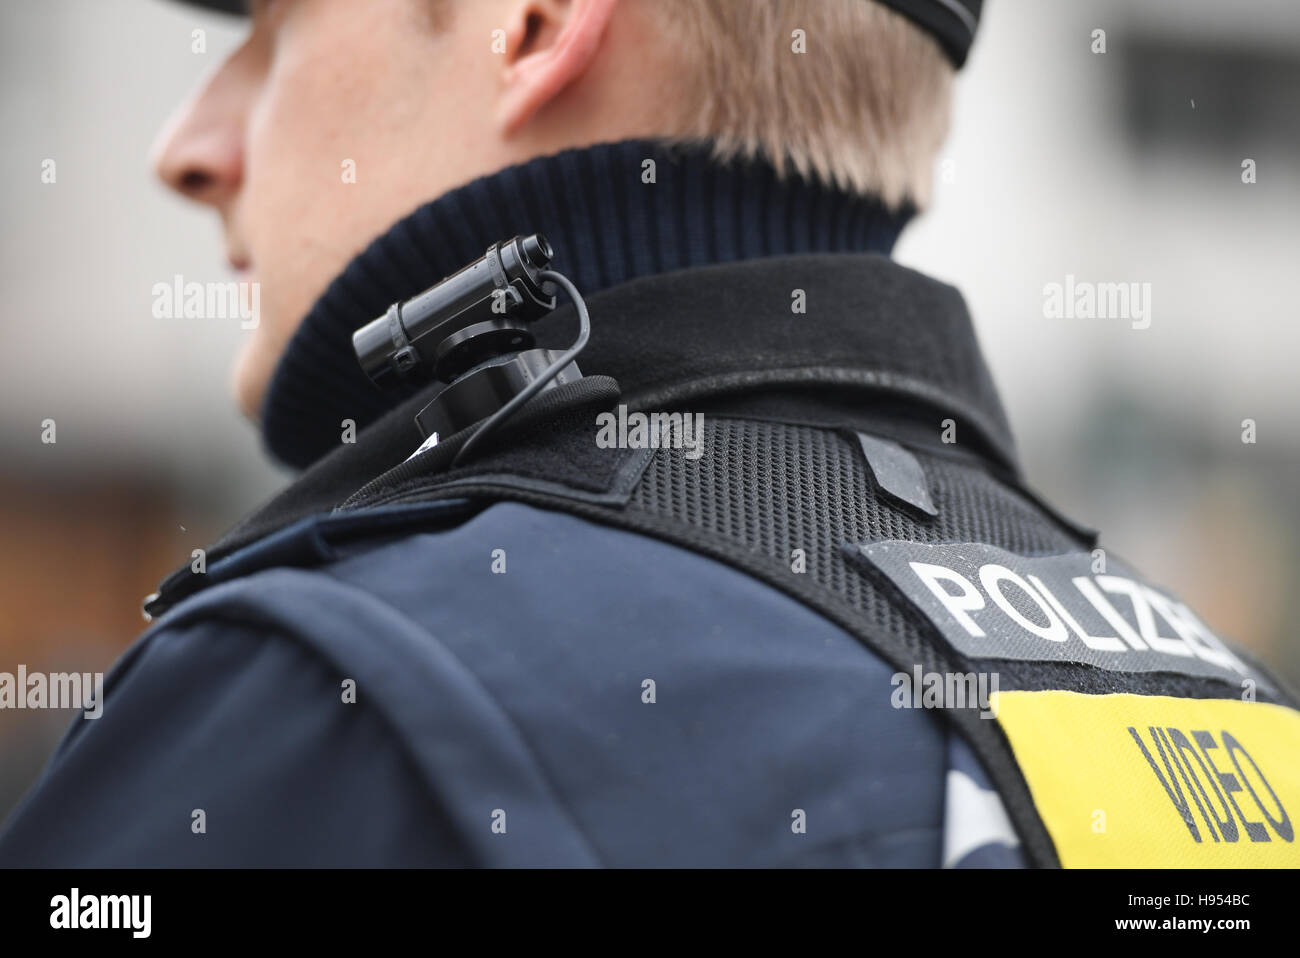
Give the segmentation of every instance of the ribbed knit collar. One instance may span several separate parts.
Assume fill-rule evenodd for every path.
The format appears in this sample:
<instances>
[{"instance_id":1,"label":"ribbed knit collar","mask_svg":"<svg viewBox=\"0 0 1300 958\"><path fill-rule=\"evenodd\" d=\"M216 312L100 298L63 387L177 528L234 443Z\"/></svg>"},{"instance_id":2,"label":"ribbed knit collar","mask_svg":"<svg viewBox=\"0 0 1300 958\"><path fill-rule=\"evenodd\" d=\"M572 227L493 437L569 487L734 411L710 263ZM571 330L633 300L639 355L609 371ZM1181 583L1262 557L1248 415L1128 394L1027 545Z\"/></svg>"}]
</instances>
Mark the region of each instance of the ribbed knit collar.
<instances>
[{"instance_id":1,"label":"ribbed knit collar","mask_svg":"<svg viewBox=\"0 0 1300 958\"><path fill-rule=\"evenodd\" d=\"M745 259L813 252L890 252L911 210L890 211L877 202L796 178L779 180L770 165L754 161L717 163L706 146L668 146L660 142L632 140L566 151L482 177L414 210L357 256L330 285L299 326L273 376L262 413L264 440L274 457L302 469L338 445L341 420L352 418L361 429L410 394L387 394L375 388L361 370L350 344L355 329L482 255L489 244L521 233L544 232L556 252L554 265L587 294L643 276Z\"/></svg>"}]
</instances>

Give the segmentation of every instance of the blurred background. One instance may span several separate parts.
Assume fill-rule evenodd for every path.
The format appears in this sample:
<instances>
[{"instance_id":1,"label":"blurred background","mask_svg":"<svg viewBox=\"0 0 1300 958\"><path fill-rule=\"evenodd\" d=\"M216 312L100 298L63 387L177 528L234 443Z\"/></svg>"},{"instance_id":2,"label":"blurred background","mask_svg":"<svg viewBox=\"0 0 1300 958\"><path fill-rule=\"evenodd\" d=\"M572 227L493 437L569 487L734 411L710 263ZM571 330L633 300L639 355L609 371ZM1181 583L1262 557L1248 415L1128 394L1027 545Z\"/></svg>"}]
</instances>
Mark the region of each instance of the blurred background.
<instances>
[{"instance_id":1,"label":"blurred background","mask_svg":"<svg viewBox=\"0 0 1300 958\"><path fill-rule=\"evenodd\" d=\"M934 208L905 231L896 258L964 290L1016 432L1030 481L1068 514L1103 531L1102 544L1193 604L1211 628L1252 648L1300 685L1300 642L1291 623L1300 570L1299 309L1294 292L1300 252L1300 5L1291 0L990 0L972 58L959 80L952 137L937 170ZM152 288L174 276L227 281L217 222L162 191L146 165L153 136L175 106L239 41L238 22L151 0L11 0L0 5L0 175L5 183L0 268L5 313L0 331L0 671L104 671L143 628L139 602L162 577L291 478L265 459L254 428L239 418L228 395L229 364L246 333L237 320L155 319ZM69 711L0 711L0 818L32 782L70 721ZM1151 284L1150 327L1136 330L1128 319L1047 318L1044 286L1075 282ZM196 28L206 29L206 53L190 50ZM44 420L55 420L57 442L41 442ZM1255 422L1256 443L1242 443L1243 420ZM1258 182L1244 184L1242 163L1253 159ZM42 182L46 160L55 160L56 182Z\"/></svg>"}]
</instances>

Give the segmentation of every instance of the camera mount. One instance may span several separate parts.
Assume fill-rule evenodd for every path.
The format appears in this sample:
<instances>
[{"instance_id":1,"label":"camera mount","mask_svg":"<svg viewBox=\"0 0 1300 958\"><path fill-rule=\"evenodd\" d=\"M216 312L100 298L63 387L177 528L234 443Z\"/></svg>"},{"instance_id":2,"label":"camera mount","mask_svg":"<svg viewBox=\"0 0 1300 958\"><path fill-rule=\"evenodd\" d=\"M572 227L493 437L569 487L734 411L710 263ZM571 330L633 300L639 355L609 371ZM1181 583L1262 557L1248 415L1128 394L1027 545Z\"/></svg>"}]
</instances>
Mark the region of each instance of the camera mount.
<instances>
[{"instance_id":1,"label":"camera mount","mask_svg":"<svg viewBox=\"0 0 1300 958\"><path fill-rule=\"evenodd\" d=\"M422 449L480 420L486 420L464 443L452 463L459 462L483 436L539 392L583 377L574 360L589 336L589 320L583 299L568 278L548 269L554 251L541 233L494 243L484 256L414 297L392 305L386 313L353 333L353 348L364 371L381 388L391 389L404 382L439 382L444 385L414 419L426 442ZM567 352L538 347L529 325L554 310L556 286L564 289L576 305L581 326L579 338Z\"/></svg>"}]
</instances>

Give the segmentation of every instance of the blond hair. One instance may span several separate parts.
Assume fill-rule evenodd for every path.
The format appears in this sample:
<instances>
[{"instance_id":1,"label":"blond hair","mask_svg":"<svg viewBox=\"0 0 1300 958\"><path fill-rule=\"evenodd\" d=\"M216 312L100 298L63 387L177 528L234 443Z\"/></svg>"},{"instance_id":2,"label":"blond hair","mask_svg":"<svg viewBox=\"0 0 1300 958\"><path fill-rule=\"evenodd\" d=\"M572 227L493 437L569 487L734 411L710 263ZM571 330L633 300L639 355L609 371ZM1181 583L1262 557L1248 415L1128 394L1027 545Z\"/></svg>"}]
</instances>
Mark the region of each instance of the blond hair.
<instances>
[{"instance_id":1,"label":"blond hair","mask_svg":"<svg viewBox=\"0 0 1300 958\"><path fill-rule=\"evenodd\" d=\"M863 194L877 195L894 208L907 200L921 208L929 201L933 163L947 133L954 68L934 39L900 15L870 0L650 0L656 15L682 59L688 87L699 96L683 106L674 138L711 141L718 158L757 157L769 161L783 176L795 172ZM807 52L794 52L800 29Z\"/></svg>"}]
</instances>

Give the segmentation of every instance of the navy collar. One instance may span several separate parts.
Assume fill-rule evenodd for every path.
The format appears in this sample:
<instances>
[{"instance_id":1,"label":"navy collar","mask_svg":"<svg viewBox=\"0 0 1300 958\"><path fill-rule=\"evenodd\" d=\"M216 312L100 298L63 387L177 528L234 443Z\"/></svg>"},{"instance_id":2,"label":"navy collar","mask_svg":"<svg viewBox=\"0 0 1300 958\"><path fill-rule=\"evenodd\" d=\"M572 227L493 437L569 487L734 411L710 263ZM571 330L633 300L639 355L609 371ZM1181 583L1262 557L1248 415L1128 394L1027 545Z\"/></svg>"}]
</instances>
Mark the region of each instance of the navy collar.
<instances>
[{"instance_id":1,"label":"navy collar","mask_svg":"<svg viewBox=\"0 0 1300 958\"><path fill-rule=\"evenodd\" d=\"M779 178L769 165L756 161L716 162L708 145L673 146L657 141L633 140L570 150L515 166L457 188L407 215L354 259L321 296L294 334L272 378L262 412L264 441L275 458L302 469L338 446L341 420L352 419L360 430L410 395L381 393L363 374L351 349L351 333L399 300L406 299L481 256L489 244L519 234L545 232L556 252L554 264L587 295L640 278L689 268L802 253L889 253L912 210L890 211L879 202L797 178Z\"/></svg>"}]
</instances>

